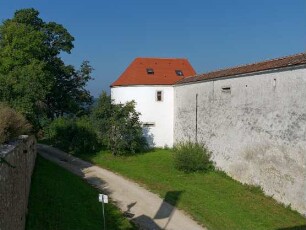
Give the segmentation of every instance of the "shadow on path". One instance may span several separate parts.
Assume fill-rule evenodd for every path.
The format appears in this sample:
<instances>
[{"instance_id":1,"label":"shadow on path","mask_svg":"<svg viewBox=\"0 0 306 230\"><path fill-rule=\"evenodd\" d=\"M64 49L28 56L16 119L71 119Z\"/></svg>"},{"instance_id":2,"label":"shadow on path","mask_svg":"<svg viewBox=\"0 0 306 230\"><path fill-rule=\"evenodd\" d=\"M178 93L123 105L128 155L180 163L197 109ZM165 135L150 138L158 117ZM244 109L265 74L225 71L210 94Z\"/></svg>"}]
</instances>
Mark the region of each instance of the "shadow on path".
<instances>
[{"instance_id":1,"label":"shadow on path","mask_svg":"<svg viewBox=\"0 0 306 230\"><path fill-rule=\"evenodd\" d=\"M152 218L145 215L142 215L137 217L131 220L142 225L145 223L147 227L146 229L152 230L167 229L168 224L172 221L171 220L172 216L175 210L175 208L178 203L180 199L180 197L183 192L184 191L168 191L165 196L165 197L162 202L154 217ZM161 219L167 219L165 226L161 228L156 224L154 220L158 220ZM127 212L130 212L132 207L137 204L136 203L136 202L129 204Z\"/></svg>"}]
</instances>

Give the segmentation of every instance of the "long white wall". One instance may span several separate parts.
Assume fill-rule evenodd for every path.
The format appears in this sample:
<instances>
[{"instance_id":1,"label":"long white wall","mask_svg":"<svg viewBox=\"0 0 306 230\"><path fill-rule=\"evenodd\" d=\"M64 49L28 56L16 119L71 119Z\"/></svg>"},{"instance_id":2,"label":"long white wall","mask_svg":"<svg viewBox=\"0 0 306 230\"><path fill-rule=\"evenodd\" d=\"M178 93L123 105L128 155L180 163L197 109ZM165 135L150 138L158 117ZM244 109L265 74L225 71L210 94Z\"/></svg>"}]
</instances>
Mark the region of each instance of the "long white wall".
<instances>
[{"instance_id":1,"label":"long white wall","mask_svg":"<svg viewBox=\"0 0 306 230\"><path fill-rule=\"evenodd\" d=\"M167 146L171 147L173 144L173 100L173 86L128 86L124 87L111 87L111 96L115 103L124 103L128 101L134 100L136 103L136 110L141 113L140 118L141 122L151 122L155 124L155 127L145 128L145 134L151 146L162 147ZM156 99L156 91L163 91L163 101L157 101Z\"/></svg>"},{"instance_id":2,"label":"long white wall","mask_svg":"<svg viewBox=\"0 0 306 230\"><path fill-rule=\"evenodd\" d=\"M213 153L213 159L219 167L236 179L242 182L261 186L267 195L272 195L277 200L286 204L306 215L306 68L291 68L291 69L227 79L210 81L193 84L174 86L174 138L175 142L188 139L195 141L196 129L196 94L198 94L198 134L197 138L200 142L204 142ZM225 87L231 87L230 93L221 89Z\"/></svg>"}]
</instances>

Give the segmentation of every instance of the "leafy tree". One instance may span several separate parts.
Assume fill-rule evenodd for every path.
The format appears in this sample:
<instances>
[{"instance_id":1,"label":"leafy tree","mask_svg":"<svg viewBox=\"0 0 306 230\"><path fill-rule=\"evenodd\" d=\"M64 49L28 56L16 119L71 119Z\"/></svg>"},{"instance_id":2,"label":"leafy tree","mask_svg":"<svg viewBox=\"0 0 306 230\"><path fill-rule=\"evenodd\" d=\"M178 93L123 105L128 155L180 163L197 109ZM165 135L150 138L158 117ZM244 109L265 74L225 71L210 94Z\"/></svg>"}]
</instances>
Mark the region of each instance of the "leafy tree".
<instances>
[{"instance_id":1,"label":"leafy tree","mask_svg":"<svg viewBox=\"0 0 306 230\"><path fill-rule=\"evenodd\" d=\"M128 102L125 104L114 104L110 97L104 91L100 97L96 106L92 114L95 126L98 130L98 134L103 144L111 150L114 155L119 155L131 153L135 153L146 149L148 145L143 135L142 130L141 124L139 118L140 113L136 112L135 107L135 101Z\"/></svg>"},{"instance_id":2,"label":"leafy tree","mask_svg":"<svg viewBox=\"0 0 306 230\"><path fill-rule=\"evenodd\" d=\"M81 66L80 70L75 70L73 66L69 65L65 66L61 60L57 60L56 65L58 65L54 70L55 82L49 94L47 94L45 102L48 108L48 117L53 120L55 117L59 117L65 114L73 114L79 116L89 113L89 107L92 103L92 97L89 92L85 87L88 81L92 79L91 75L90 75L93 69L90 65L88 61L84 61Z\"/></svg>"},{"instance_id":3,"label":"leafy tree","mask_svg":"<svg viewBox=\"0 0 306 230\"><path fill-rule=\"evenodd\" d=\"M39 16L39 12L33 8L16 11L12 19L5 20L0 27L0 101L4 101L8 103L26 116L36 128L40 128L40 122L43 117L50 119L67 114L84 114L88 105L92 102L92 98L89 93L85 88L86 84L91 78L90 74L93 69L86 60L78 71L72 66L66 65L58 55L63 52L70 53L73 46L74 38L63 26L54 22L44 22Z\"/></svg>"}]
</instances>

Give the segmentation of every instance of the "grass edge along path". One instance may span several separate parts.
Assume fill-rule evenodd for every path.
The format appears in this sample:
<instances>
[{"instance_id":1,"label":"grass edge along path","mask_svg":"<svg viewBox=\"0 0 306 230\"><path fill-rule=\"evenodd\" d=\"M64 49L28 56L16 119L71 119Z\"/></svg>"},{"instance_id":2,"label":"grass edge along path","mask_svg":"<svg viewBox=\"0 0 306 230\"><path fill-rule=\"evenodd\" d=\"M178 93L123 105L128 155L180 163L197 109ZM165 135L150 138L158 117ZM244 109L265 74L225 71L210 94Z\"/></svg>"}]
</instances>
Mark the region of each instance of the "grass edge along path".
<instances>
[{"instance_id":1,"label":"grass edge along path","mask_svg":"<svg viewBox=\"0 0 306 230\"><path fill-rule=\"evenodd\" d=\"M234 180L221 172L197 173L186 174L175 169L173 163L172 152L169 150L158 149L148 153L127 157L114 157L109 152L102 151L94 155L79 155L83 159L120 174L125 177L133 180L148 189L164 198L170 203L185 211L189 214L197 221L210 229L270 229L306 229L306 219L298 213L289 209L278 203L273 199L264 195L260 189L255 187L244 185Z\"/></svg>"},{"instance_id":2,"label":"grass edge along path","mask_svg":"<svg viewBox=\"0 0 306 230\"><path fill-rule=\"evenodd\" d=\"M103 223L101 203L98 202L98 195L99 191L92 187L79 177L38 155L36 161L36 165L32 177L31 187L26 225L26 230L65 230L69 229L80 230L99 230L103 229ZM106 229L136 229L122 214L112 203L105 205L106 221Z\"/></svg>"}]
</instances>

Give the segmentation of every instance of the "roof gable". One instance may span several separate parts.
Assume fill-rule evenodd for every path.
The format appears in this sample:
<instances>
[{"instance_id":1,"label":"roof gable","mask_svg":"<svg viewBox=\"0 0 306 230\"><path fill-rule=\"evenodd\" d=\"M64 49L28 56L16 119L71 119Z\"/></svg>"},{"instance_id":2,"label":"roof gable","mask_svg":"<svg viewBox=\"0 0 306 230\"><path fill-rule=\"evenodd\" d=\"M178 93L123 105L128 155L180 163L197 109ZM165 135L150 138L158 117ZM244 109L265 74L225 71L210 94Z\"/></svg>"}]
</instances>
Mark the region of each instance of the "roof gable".
<instances>
[{"instance_id":1,"label":"roof gable","mask_svg":"<svg viewBox=\"0 0 306 230\"><path fill-rule=\"evenodd\" d=\"M127 68L116 81L112 83L111 87L116 86L141 85L172 85L183 78L196 75L196 73L191 65L187 59L161 58L136 58Z\"/></svg>"}]
</instances>

